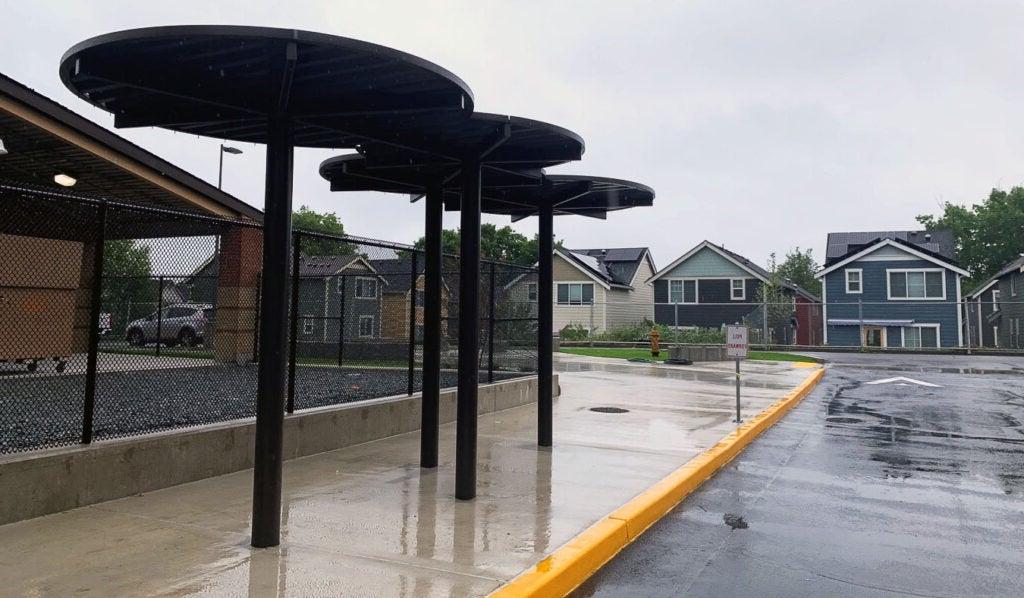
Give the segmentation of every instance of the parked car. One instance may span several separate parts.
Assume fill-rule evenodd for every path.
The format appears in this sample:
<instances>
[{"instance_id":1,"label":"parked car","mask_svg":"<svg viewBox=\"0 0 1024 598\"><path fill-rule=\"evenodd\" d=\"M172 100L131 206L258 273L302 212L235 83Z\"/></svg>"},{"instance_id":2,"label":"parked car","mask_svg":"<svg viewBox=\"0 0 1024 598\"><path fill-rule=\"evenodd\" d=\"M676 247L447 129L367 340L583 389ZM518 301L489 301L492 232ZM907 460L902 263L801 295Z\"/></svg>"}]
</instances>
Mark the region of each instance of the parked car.
<instances>
[{"instance_id":1,"label":"parked car","mask_svg":"<svg viewBox=\"0 0 1024 598\"><path fill-rule=\"evenodd\" d=\"M180 345L186 347L191 347L204 341L207 330L212 330L214 311L213 305L193 303L179 303L167 307L148 316L130 322L126 329L126 339L131 346L142 346L151 342L161 342L168 346Z\"/></svg>"}]
</instances>

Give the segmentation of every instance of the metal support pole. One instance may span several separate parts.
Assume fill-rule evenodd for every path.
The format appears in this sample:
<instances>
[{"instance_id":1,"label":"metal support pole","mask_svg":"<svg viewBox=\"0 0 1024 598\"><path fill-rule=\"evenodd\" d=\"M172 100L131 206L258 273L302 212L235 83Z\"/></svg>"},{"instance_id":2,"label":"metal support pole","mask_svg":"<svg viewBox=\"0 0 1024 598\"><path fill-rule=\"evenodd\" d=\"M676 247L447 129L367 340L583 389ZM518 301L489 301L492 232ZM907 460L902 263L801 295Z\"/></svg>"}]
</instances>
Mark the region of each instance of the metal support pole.
<instances>
[{"instance_id":1,"label":"metal support pole","mask_svg":"<svg viewBox=\"0 0 1024 598\"><path fill-rule=\"evenodd\" d=\"M865 334L864 326L863 303L862 299L858 298L858 310L859 330L859 334L861 337L861 345L867 345L867 338Z\"/></svg>"},{"instance_id":2,"label":"metal support pole","mask_svg":"<svg viewBox=\"0 0 1024 598\"><path fill-rule=\"evenodd\" d=\"M494 351L495 345L494 341L496 312L495 308L496 304L495 295L495 279L496 269L494 261L490 263L489 274L490 278L489 285L489 313L488 322L489 326L488 333L488 383L494 383Z\"/></svg>"},{"instance_id":3,"label":"metal support pole","mask_svg":"<svg viewBox=\"0 0 1024 598\"><path fill-rule=\"evenodd\" d=\"M442 304L442 247L443 187L439 184L428 186L425 200L424 273L425 284L424 312L423 364L421 438L421 468L435 468L438 463L439 405L440 381Z\"/></svg>"},{"instance_id":4,"label":"metal support pole","mask_svg":"<svg viewBox=\"0 0 1024 598\"><path fill-rule=\"evenodd\" d=\"M463 185L460 219L460 269L458 379L456 443L456 499L469 500L475 498L476 492L477 424L478 410L477 400L479 371L479 294L481 191L481 170L479 162L469 161L463 163L462 179Z\"/></svg>"},{"instance_id":5,"label":"metal support pole","mask_svg":"<svg viewBox=\"0 0 1024 598\"><path fill-rule=\"evenodd\" d=\"M736 360L735 378L736 392L736 418L735 423L741 423L741 383L740 364L740 360L738 357Z\"/></svg>"},{"instance_id":6,"label":"metal support pole","mask_svg":"<svg viewBox=\"0 0 1024 598\"><path fill-rule=\"evenodd\" d=\"M769 317L767 300L766 298L762 305L763 317L762 342L766 351L770 343L769 336Z\"/></svg>"},{"instance_id":7,"label":"metal support pole","mask_svg":"<svg viewBox=\"0 0 1024 598\"><path fill-rule=\"evenodd\" d=\"M344 347L344 334L346 295L346 285L347 279L344 273L340 274L341 280L339 307L339 317L338 321L339 331L338 339L337 362L338 367L342 367L343 363Z\"/></svg>"},{"instance_id":8,"label":"metal support pole","mask_svg":"<svg viewBox=\"0 0 1024 598\"><path fill-rule=\"evenodd\" d=\"M297 338L297 326L298 320L300 283L299 274L301 236L298 232L293 235L291 269L291 295L290 306L288 376L287 399L287 405L286 409L288 413L294 413L295 385Z\"/></svg>"},{"instance_id":9,"label":"metal support pole","mask_svg":"<svg viewBox=\"0 0 1024 598\"><path fill-rule=\"evenodd\" d=\"M552 345L553 321L553 205L548 204L541 206L539 213L539 230L538 257L539 262L538 283L538 446L549 447L553 445L553 423L552 378L553 368Z\"/></svg>"},{"instance_id":10,"label":"metal support pole","mask_svg":"<svg viewBox=\"0 0 1024 598\"><path fill-rule=\"evenodd\" d=\"M409 317L408 360L407 389L407 394L412 396L415 386L415 353L416 339L415 335L416 329L416 305L418 269L417 266L417 252L412 250L411 258L410 300Z\"/></svg>"},{"instance_id":11,"label":"metal support pole","mask_svg":"<svg viewBox=\"0 0 1024 598\"><path fill-rule=\"evenodd\" d=\"M286 116L274 115L269 118L267 143L262 292L262 317L260 321L261 346L258 373L252 528L252 547L268 547L280 544L284 399L286 392L287 361L286 350L286 324L288 313L286 287L288 279L288 252L290 248L293 153L290 125Z\"/></svg>"},{"instance_id":12,"label":"metal support pole","mask_svg":"<svg viewBox=\"0 0 1024 598\"><path fill-rule=\"evenodd\" d=\"M158 280L157 329L156 334L156 355L159 356L161 351L161 344L163 340L162 333L163 307L164 281L164 277L159 275Z\"/></svg>"},{"instance_id":13,"label":"metal support pole","mask_svg":"<svg viewBox=\"0 0 1024 598\"><path fill-rule=\"evenodd\" d=\"M102 296L102 286L105 234L105 224L107 207L105 202L101 202L98 209L94 244L91 294L90 302L88 345L83 412L82 434L81 439L83 444L91 443L93 432L93 423L95 408L95 397L98 354L99 324Z\"/></svg>"}]
</instances>

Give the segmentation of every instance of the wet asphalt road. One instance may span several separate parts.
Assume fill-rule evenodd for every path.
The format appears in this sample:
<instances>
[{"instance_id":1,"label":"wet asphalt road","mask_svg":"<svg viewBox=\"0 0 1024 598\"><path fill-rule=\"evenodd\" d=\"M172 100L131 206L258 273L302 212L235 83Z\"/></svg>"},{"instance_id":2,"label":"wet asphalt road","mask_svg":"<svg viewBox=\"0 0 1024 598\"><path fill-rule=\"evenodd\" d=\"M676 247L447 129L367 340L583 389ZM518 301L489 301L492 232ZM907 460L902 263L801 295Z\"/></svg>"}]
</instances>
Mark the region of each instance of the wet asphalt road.
<instances>
[{"instance_id":1,"label":"wet asphalt road","mask_svg":"<svg viewBox=\"0 0 1024 598\"><path fill-rule=\"evenodd\" d=\"M779 423L756 440L746 451L577 591L575 596L1024 596L1024 359L1007 357L921 356L885 356L828 354L829 372L817 389ZM904 375L939 387L892 383L871 385L867 382Z\"/></svg>"}]
</instances>

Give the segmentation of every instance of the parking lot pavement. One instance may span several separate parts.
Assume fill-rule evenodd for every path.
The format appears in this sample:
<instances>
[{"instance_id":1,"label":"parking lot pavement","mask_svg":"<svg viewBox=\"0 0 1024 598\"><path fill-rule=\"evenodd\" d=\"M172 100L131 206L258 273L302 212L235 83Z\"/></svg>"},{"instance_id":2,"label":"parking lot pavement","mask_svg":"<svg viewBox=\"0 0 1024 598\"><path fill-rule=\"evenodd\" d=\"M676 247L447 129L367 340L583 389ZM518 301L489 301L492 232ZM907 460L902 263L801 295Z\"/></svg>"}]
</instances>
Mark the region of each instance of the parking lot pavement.
<instances>
[{"instance_id":1,"label":"parking lot pavement","mask_svg":"<svg viewBox=\"0 0 1024 598\"><path fill-rule=\"evenodd\" d=\"M804 402L751 445L743 454L627 549L577 591L577 596L1018 596L1024 586L1024 427L1024 358L997 357L825 354L830 363L825 380Z\"/></svg>"}]
</instances>

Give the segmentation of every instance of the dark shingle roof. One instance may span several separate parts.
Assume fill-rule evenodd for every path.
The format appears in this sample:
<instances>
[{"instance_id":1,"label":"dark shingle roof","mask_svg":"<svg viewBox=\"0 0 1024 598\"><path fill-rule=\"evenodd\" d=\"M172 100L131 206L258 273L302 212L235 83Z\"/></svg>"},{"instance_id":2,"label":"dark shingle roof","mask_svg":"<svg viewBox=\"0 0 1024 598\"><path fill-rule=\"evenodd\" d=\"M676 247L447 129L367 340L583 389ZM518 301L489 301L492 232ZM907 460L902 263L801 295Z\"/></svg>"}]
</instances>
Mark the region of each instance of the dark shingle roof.
<instances>
[{"instance_id":1,"label":"dark shingle roof","mask_svg":"<svg viewBox=\"0 0 1024 598\"><path fill-rule=\"evenodd\" d=\"M1004 265L998 272L975 287L967 296L973 298L983 289L988 286L993 282L1012 272L1020 271L1024 266L1024 254Z\"/></svg>"},{"instance_id":2,"label":"dark shingle roof","mask_svg":"<svg viewBox=\"0 0 1024 598\"><path fill-rule=\"evenodd\" d=\"M633 248L581 249L569 249L565 251L580 264L594 272L611 285L631 288L631 282L642 261L647 248Z\"/></svg>"},{"instance_id":3,"label":"dark shingle roof","mask_svg":"<svg viewBox=\"0 0 1024 598\"><path fill-rule=\"evenodd\" d=\"M729 256L761 277L766 280L770 280L771 273L743 256L714 243L708 242L708 244L713 246ZM796 284L788 280L783 280L781 285L790 290L803 295L813 301L820 301L820 298Z\"/></svg>"},{"instance_id":4,"label":"dark shingle roof","mask_svg":"<svg viewBox=\"0 0 1024 598\"><path fill-rule=\"evenodd\" d=\"M828 234L825 261L825 267L829 266L850 254L861 250L880 240L889 239L905 242L936 255L948 261L955 260L955 241L952 231L943 229L928 231L877 231L855 232L834 232Z\"/></svg>"}]
</instances>

